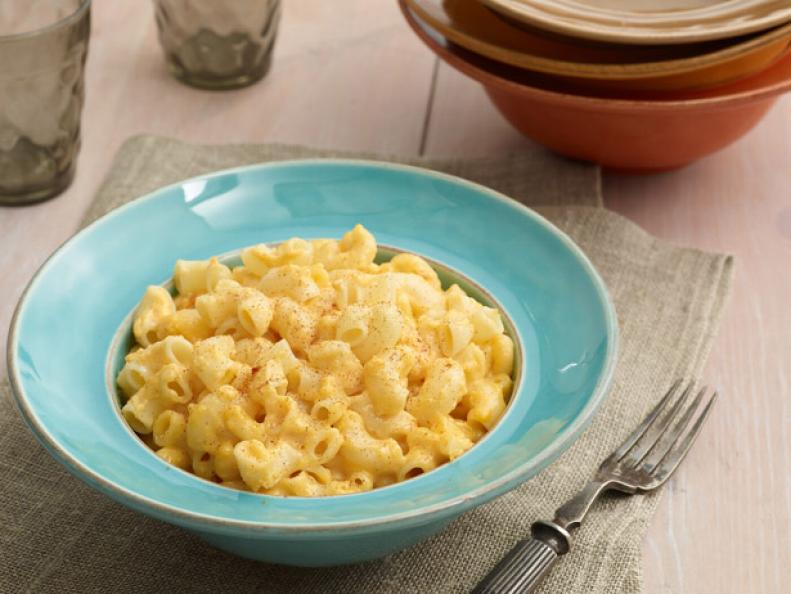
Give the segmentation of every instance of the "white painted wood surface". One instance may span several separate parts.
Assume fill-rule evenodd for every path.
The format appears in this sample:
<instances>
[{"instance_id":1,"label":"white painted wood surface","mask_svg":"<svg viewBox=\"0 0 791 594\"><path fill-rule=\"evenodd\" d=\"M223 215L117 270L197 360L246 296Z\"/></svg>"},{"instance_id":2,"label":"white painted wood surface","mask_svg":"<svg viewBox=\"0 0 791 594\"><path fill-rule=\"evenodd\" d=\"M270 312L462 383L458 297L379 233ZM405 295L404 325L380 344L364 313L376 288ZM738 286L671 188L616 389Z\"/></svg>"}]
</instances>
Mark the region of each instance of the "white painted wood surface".
<instances>
[{"instance_id":1,"label":"white painted wood surface","mask_svg":"<svg viewBox=\"0 0 791 594\"><path fill-rule=\"evenodd\" d=\"M83 148L74 185L58 199L33 207L0 210L0 327L7 328L14 305L26 283L45 257L73 232L121 142L132 134L153 133L204 142L291 142L323 147L438 156L493 155L512 151L528 141L510 128L491 106L478 86L435 60L402 21L395 0L287 0L273 70L265 81L241 92L215 93L190 90L168 77L159 52L151 8L148 2L96 2L88 71ZM784 99L752 133L735 145L682 171L647 177L605 176L606 203L659 237L708 250L731 252L738 258L734 292L713 351L706 378L721 388L724 396L694 451L666 492L644 545L646 593L784 593L791 586L791 390L791 199L791 98ZM4 343L0 348L0 372L5 373Z\"/></svg>"}]
</instances>

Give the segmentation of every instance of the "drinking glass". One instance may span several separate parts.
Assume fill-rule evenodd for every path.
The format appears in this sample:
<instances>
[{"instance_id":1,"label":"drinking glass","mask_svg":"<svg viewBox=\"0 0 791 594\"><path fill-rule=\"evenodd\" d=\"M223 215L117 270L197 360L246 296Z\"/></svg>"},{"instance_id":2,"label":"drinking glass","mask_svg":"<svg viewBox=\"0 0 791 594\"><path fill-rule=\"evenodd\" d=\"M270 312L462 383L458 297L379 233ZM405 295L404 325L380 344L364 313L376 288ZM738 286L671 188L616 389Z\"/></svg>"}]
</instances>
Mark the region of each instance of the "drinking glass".
<instances>
[{"instance_id":1,"label":"drinking glass","mask_svg":"<svg viewBox=\"0 0 791 594\"><path fill-rule=\"evenodd\" d=\"M159 37L169 69L175 77L186 84L205 89L231 89L247 86L263 78L269 70L281 12L280 0L154 0Z\"/></svg>"},{"instance_id":2,"label":"drinking glass","mask_svg":"<svg viewBox=\"0 0 791 594\"><path fill-rule=\"evenodd\" d=\"M80 120L84 96L84 69L89 41L91 0L0 0L0 204L11 205L27 204L53 197L67 188L73 179L76 158L80 145Z\"/></svg>"}]
</instances>

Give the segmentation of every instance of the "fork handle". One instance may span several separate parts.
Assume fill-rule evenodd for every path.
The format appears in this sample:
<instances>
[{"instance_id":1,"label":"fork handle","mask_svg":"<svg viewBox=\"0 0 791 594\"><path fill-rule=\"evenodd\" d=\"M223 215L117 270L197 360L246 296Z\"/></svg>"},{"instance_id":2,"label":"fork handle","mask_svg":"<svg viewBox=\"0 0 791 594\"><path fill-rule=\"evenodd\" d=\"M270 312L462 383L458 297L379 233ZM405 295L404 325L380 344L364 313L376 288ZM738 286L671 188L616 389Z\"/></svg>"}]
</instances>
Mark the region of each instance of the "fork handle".
<instances>
[{"instance_id":1,"label":"fork handle","mask_svg":"<svg viewBox=\"0 0 791 594\"><path fill-rule=\"evenodd\" d=\"M553 522L536 522L532 528L532 538L525 539L517 543L484 579L477 585L471 594L519 594L532 592L549 570L560 555L564 554L569 550L570 538L567 531Z\"/></svg>"}]
</instances>

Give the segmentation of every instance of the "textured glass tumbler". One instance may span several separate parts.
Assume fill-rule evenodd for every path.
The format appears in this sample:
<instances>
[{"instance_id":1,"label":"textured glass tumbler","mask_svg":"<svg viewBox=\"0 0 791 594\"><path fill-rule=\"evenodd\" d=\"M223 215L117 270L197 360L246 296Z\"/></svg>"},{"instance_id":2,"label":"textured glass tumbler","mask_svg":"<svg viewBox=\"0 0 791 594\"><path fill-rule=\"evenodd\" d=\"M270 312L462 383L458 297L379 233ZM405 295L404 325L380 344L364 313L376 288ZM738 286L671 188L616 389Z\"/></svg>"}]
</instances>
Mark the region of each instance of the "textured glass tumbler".
<instances>
[{"instance_id":1,"label":"textured glass tumbler","mask_svg":"<svg viewBox=\"0 0 791 594\"><path fill-rule=\"evenodd\" d=\"M160 41L171 73L182 82L196 87L210 89L231 89L247 86L261 79L268 72L280 17L280 0L154 0Z\"/></svg>"},{"instance_id":2,"label":"textured glass tumbler","mask_svg":"<svg viewBox=\"0 0 791 594\"><path fill-rule=\"evenodd\" d=\"M76 157L80 147L80 120L84 97L84 69L88 48L90 25L90 0L0 0L0 204L9 205L29 204L55 196L67 188L73 179Z\"/></svg>"}]
</instances>

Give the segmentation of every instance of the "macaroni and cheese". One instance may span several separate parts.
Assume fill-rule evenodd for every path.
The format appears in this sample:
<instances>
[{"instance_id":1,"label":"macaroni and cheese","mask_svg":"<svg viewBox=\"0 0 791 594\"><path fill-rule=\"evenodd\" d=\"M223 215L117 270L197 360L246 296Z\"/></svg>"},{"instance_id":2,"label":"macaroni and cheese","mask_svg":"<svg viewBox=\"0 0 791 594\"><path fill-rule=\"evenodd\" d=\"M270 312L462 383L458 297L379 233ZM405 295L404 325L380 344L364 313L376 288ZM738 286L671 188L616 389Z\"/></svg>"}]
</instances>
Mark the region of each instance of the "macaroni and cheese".
<instances>
[{"instance_id":1,"label":"macaroni and cheese","mask_svg":"<svg viewBox=\"0 0 791 594\"><path fill-rule=\"evenodd\" d=\"M116 380L125 398L121 413L133 430L165 461L204 478L235 488L274 495L313 496L346 494L380 487L419 475L460 456L497 423L511 394L514 345L505 331L499 312L472 299L456 284L443 291L435 269L418 256L401 252L386 263L376 264L377 245L373 236L359 224L339 241L291 239L275 247L260 244L241 251L242 265L230 269L215 258L205 261L177 261L173 275L176 297L160 285L148 287L133 317L134 346Z\"/></svg>"}]
</instances>

